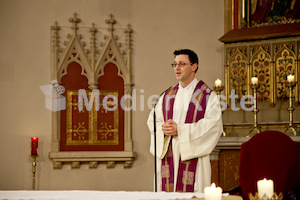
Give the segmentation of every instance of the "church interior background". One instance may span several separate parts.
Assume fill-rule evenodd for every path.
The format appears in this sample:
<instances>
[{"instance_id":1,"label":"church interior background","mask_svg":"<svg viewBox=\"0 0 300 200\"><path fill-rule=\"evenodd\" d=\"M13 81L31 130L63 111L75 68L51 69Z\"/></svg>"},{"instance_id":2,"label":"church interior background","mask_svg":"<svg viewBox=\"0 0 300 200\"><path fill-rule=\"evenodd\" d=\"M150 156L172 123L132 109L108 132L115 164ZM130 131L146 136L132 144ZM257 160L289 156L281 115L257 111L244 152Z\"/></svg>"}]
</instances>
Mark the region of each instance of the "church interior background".
<instances>
[{"instance_id":1,"label":"church interior background","mask_svg":"<svg viewBox=\"0 0 300 200\"><path fill-rule=\"evenodd\" d=\"M0 148L0 190L32 190L32 170L31 137L38 137L38 152L35 181L35 190L96 190L153 191L154 159L149 152L150 136L146 123L153 102L152 95L158 95L176 82L171 65L173 61L173 51L182 48L191 48L199 55L199 70L195 76L214 88L216 78L222 81L222 87L215 88L223 97L222 101L228 108L223 111L224 132L211 156L213 173L211 179L226 190L238 186L239 151L241 144L260 131L267 130L278 130L287 134L295 141L299 141L300 111L300 90L299 83L289 87L287 80L290 73L298 83L300 72L299 59L300 55L299 0L288 1L284 14L275 9L284 6L274 3L264 9L245 0L150 0L97 0L93 1L75 0L26 1L12 0L8 1L0 0L1 31L0 36L1 45L0 52L1 121ZM123 95L135 96L136 107L131 107L130 101L125 102L126 107L133 109L115 111L110 115L103 110L103 103L97 112L78 111L74 107L78 105L76 91L82 88L90 91L97 89L106 94L114 94L120 100ZM65 88L66 109L59 111L48 110L46 106L47 98L39 87L50 83L54 80ZM257 96L257 107L254 111L244 111L240 106L243 96L254 95L254 88ZM256 89L251 84L251 77L257 77L259 85ZM238 97L232 101L230 97L233 88ZM233 108L233 104L240 110Z\"/></svg>"}]
</instances>

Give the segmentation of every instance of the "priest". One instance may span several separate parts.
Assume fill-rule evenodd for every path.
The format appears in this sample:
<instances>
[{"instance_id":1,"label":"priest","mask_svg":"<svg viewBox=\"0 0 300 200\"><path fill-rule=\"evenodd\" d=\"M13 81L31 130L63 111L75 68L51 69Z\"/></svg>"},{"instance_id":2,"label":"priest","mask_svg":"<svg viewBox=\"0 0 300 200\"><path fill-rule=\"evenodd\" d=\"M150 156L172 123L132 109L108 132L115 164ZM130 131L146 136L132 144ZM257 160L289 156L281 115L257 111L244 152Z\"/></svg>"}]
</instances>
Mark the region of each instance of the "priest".
<instances>
[{"instance_id":1,"label":"priest","mask_svg":"<svg viewBox=\"0 0 300 200\"><path fill-rule=\"evenodd\" d=\"M218 141L223 129L220 105L217 95L202 81L198 81L195 77L198 67L198 57L196 53L188 48L174 51L175 60L171 65L174 70L176 79L180 82L178 84L168 89L161 97L158 101L155 107L156 120L157 172L157 181L158 191L177 192L203 192L205 186L210 186L211 182L211 168L209 155L216 145ZM153 108L149 115L147 123L151 134L151 140L150 151L154 156L154 123L153 118L154 110Z\"/></svg>"}]
</instances>

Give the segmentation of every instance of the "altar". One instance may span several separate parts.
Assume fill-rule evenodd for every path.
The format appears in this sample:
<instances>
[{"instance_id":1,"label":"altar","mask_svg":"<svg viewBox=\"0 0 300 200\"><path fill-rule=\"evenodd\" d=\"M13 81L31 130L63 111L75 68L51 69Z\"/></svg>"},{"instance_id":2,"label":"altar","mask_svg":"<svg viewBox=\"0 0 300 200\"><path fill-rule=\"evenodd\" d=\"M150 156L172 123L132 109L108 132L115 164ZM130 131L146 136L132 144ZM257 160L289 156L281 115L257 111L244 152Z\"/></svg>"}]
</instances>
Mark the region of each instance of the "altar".
<instances>
[{"instance_id":1,"label":"altar","mask_svg":"<svg viewBox=\"0 0 300 200\"><path fill-rule=\"evenodd\" d=\"M173 192L175 193L160 192L154 193L156 192L148 192L144 191L140 192L134 191L136 192L114 191L87 191L79 190L57 191L53 190L49 191L44 190L38 191L12 190L8 191L0 191L0 200L61 200L120 200L118 199L127 200L168 200L177 199L175 200L183 199L204 200L204 193L181 193ZM242 200L242 198L238 196L232 196L227 193L222 196L222 200Z\"/></svg>"}]
</instances>

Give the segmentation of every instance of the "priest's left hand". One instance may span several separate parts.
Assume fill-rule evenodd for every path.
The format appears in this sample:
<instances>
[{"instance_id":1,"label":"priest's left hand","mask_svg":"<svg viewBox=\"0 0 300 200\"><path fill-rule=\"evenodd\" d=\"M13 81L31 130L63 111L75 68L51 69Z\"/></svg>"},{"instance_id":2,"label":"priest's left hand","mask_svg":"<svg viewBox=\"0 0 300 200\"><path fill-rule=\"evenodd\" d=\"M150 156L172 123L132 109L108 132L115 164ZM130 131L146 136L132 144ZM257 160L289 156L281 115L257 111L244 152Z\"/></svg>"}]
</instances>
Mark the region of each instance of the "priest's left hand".
<instances>
[{"instance_id":1,"label":"priest's left hand","mask_svg":"<svg viewBox=\"0 0 300 200\"><path fill-rule=\"evenodd\" d=\"M164 123L162 125L162 131L163 131L165 135L177 135L177 124L172 120L170 119L168 120Z\"/></svg>"}]
</instances>

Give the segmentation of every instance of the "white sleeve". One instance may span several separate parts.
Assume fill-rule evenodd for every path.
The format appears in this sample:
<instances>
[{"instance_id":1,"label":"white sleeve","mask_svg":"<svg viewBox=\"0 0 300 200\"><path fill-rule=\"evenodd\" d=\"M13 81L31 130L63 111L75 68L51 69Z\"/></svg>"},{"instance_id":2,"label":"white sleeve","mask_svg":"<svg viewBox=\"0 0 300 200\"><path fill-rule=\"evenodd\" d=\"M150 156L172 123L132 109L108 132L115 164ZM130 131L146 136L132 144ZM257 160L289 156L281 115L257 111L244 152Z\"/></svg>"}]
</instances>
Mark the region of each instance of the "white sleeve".
<instances>
[{"instance_id":1,"label":"white sleeve","mask_svg":"<svg viewBox=\"0 0 300 200\"><path fill-rule=\"evenodd\" d=\"M163 114L162 109L162 104L163 94L157 103L157 104L155 108L156 120L156 142L157 156L159 159L162 155L164 144L164 134L162 130L162 125L164 122ZM154 108L153 108L148 117L147 124L151 134L150 152L153 156L154 154L154 117L153 119L154 112Z\"/></svg>"},{"instance_id":2,"label":"white sleeve","mask_svg":"<svg viewBox=\"0 0 300 200\"><path fill-rule=\"evenodd\" d=\"M221 113L220 103L216 94L213 91L210 95L205 112L204 117L195 123L183 124L177 126L179 143L181 158L183 161L204 156L211 153L216 145L223 130L222 117L222 111Z\"/></svg>"}]
</instances>

